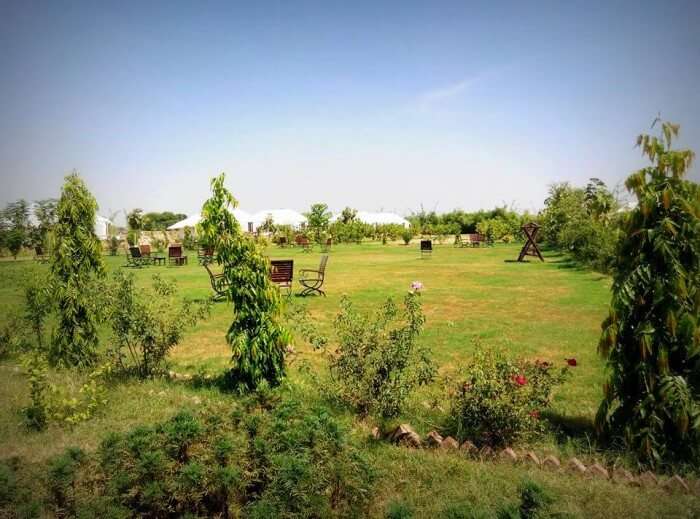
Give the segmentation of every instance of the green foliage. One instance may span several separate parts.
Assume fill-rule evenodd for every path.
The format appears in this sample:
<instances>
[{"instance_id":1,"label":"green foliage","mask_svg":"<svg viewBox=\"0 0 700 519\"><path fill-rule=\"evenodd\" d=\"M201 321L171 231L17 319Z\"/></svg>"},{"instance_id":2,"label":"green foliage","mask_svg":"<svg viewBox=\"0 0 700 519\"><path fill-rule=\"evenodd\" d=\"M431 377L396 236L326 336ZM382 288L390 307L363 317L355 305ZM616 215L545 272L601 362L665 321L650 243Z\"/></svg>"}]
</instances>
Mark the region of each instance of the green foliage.
<instances>
[{"instance_id":1,"label":"green foliage","mask_svg":"<svg viewBox=\"0 0 700 519\"><path fill-rule=\"evenodd\" d=\"M373 238L385 244L389 241L395 241L401 236L405 229L402 225L398 224L378 224L374 226L374 234Z\"/></svg>"},{"instance_id":2,"label":"green foliage","mask_svg":"<svg viewBox=\"0 0 700 519\"><path fill-rule=\"evenodd\" d=\"M412 229L408 228L404 228L402 232L401 233L401 237L405 245L409 245L414 235Z\"/></svg>"},{"instance_id":3,"label":"green foliage","mask_svg":"<svg viewBox=\"0 0 700 519\"><path fill-rule=\"evenodd\" d=\"M469 363L461 370L457 386L451 393L451 411L446 428L461 441L468 438L478 444L494 446L508 445L531 436L544 428L538 415L550 405L553 387L565 379L567 368L556 370L550 363L538 361L513 360L501 351L483 347L477 343L475 354Z\"/></svg>"},{"instance_id":4,"label":"green foliage","mask_svg":"<svg viewBox=\"0 0 700 519\"><path fill-rule=\"evenodd\" d=\"M357 210L349 207L345 207L342 211L339 219L343 224L347 224L351 223L355 221L357 217Z\"/></svg>"},{"instance_id":5,"label":"green foliage","mask_svg":"<svg viewBox=\"0 0 700 519\"><path fill-rule=\"evenodd\" d=\"M555 501L548 492L535 482L530 480L526 480L519 486L519 503L508 505L499 509L496 515L498 519L535 519L552 516L548 510L549 506Z\"/></svg>"},{"instance_id":6,"label":"green foliage","mask_svg":"<svg viewBox=\"0 0 700 519\"><path fill-rule=\"evenodd\" d=\"M303 214L307 219L307 227L312 234L316 242L320 244L323 240L323 238L329 227L330 220L332 215L328 208L327 204L321 203L317 203L311 205L309 212Z\"/></svg>"},{"instance_id":7,"label":"green foliage","mask_svg":"<svg viewBox=\"0 0 700 519\"><path fill-rule=\"evenodd\" d=\"M401 314L393 300L389 299L371 316L360 314L346 296L341 301L341 310L335 321L335 330L338 341L337 350L330 356L331 394L340 401L350 406L362 415L373 413L386 417L399 415L407 398L416 387L430 382L434 378L435 368L426 349L419 346L417 341L425 320L421 307L419 293L411 292L404 298L404 310Z\"/></svg>"},{"instance_id":8,"label":"green foliage","mask_svg":"<svg viewBox=\"0 0 700 519\"><path fill-rule=\"evenodd\" d=\"M36 272L29 276L24 289L25 303L24 319L31 328L34 333L36 341L36 346L40 352L44 352L44 329L46 320L52 310L52 306L50 286L50 280L45 279L40 273Z\"/></svg>"},{"instance_id":9,"label":"green foliage","mask_svg":"<svg viewBox=\"0 0 700 519\"><path fill-rule=\"evenodd\" d=\"M423 208L414 212L407 218L415 230L415 234L421 234L425 236L447 236L459 234L482 232L477 230L481 223L483 229L488 229L490 223L495 228L496 240L500 240L504 237L518 237L520 233L520 228L525 222L534 219L530 214L520 213L506 207L497 207L491 210L482 210L474 212L467 212L460 210L454 210L448 213L438 214L434 211L427 211Z\"/></svg>"},{"instance_id":10,"label":"green foliage","mask_svg":"<svg viewBox=\"0 0 700 519\"><path fill-rule=\"evenodd\" d=\"M119 246L119 242L116 236L112 236L109 241L109 245L110 255L115 256L117 255Z\"/></svg>"},{"instance_id":11,"label":"green foliage","mask_svg":"<svg viewBox=\"0 0 700 519\"><path fill-rule=\"evenodd\" d=\"M224 174L212 180L212 197L202 206L201 237L214 248L216 262L223 267L223 276L229 288L228 297L233 305L233 319L226 337L232 349L233 366L229 374L232 383L240 392L254 389L263 381L276 386L285 374L285 350L291 339L290 333L280 324L281 302L279 289L269 279L269 262L260 247L249 235L242 233L239 224L230 211L238 203L224 185Z\"/></svg>"},{"instance_id":12,"label":"green foliage","mask_svg":"<svg viewBox=\"0 0 700 519\"><path fill-rule=\"evenodd\" d=\"M553 184L549 190L549 195L545 202L545 208L541 215L542 227L542 237L549 245L569 252L575 259L600 271L607 272L611 270L615 259L615 247L619 237L619 218L618 213L619 205L615 198L602 181L593 177L585 188L576 188L567 183Z\"/></svg>"},{"instance_id":13,"label":"green foliage","mask_svg":"<svg viewBox=\"0 0 700 519\"><path fill-rule=\"evenodd\" d=\"M133 274L116 271L108 292L107 311L112 333L113 348L111 352L117 369L125 373L132 373L141 378L151 377L163 371L165 358L169 351L180 342L186 330L208 315L210 307L210 302L193 303L179 298L174 281L165 281L158 275L153 275L152 290L136 289Z\"/></svg>"},{"instance_id":14,"label":"green foliage","mask_svg":"<svg viewBox=\"0 0 700 519\"><path fill-rule=\"evenodd\" d=\"M29 205L25 199L20 199L16 201L8 204L4 210L0 212L0 232L2 240L2 246L8 249L15 260L23 247L30 244L31 238L30 232L31 228L29 220Z\"/></svg>"},{"instance_id":15,"label":"green foliage","mask_svg":"<svg viewBox=\"0 0 700 519\"><path fill-rule=\"evenodd\" d=\"M440 519L491 519L493 515L482 509L476 508L470 504L466 504L462 505L449 505L444 509L440 515Z\"/></svg>"},{"instance_id":16,"label":"green foliage","mask_svg":"<svg viewBox=\"0 0 700 519\"><path fill-rule=\"evenodd\" d=\"M193 231L193 229L189 227L185 227L183 234L183 247L189 250L193 250L197 249L198 243Z\"/></svg>"},{"instance_id":17,"label":"green foliage","mask_svg":"<svg viewBox=\"0 0 700 519\"><path fill-rule=\"evenodd\" d=\"M142 209L136 208L127 214L126 218L129 229L134 231L138 231L143 230L144 226L144 217Z\"/></svg>"},{"instance_id":18,"label":"green foliage","mask_svg":"<svg viewBox=\"0 0 700 519\"><path fill-rule=\"evenodd\" d=\"M160 231L165 230L170 226L186 218L187 215L179 213L175 213L168 211L163 212L152 212L146 213L141 216L141 229L148 231Z\"/></svg>"},{"instance_id":19,"label":"green foliage","mask_svg":"<svg viewBox=\"0 0 700 519\"><path fill-rule=\"evenodd\" d=\"M330 224L330 225L328 230L336 243L361 243L365 237L374 237L374 227L354 219L347 222L344 222L340 219Z\"/></svg>"},{"instance_id":20,"label":"green foliage","mask_svg":"<svg viewBox=\"0 0 700 519\"><path fill-rule=\"evenodd\" d=\"M407 503L403 501L391 501L388 506L385 515L385 519L412 519L415 515L415 511L413 507Z\"/></svg>"},{"instance_id":21,"label":"green foliage","mask_svg":"<svg viewBox=\"0 0 700 519\"><path fill-rule=\"evenodd\" d=\"M92 366L97 358L98 335L97 330L97 317L99 306L99 290L96 286L96 280L102 277L104 272L100 241L94 233L94 223L97 203L83 182L75 172L66 177L57 209L57 221L55 234L56 246L50 260L52 280L52 297L58 312L58 325L53 335L49 352L49 360L52 364L68 366Z\"/></svg>"},{"instance_id":22,"label":"green foliage","mask_svg":"<svg viewBox=\"0 0 700 519\"><path fill-rule=\"evenodd\" d=\"M39 354L35 353L30 358L25 367L30 387L30 396L31 404L23 410L25 421L28 428L39 431L45 429L48 421L47 403L46 403L48 387L47 382L47 368L44 360Z\"/></svg>"},{"instance_id":23,"label":"green foliage","mask_svg":"<svg viewBox=\"0 0 700 519\"><path fill-rule=\"evenodd\" d=\"M660 137L639 136L638 145L653 164L628 177L625 185L637 197L637 207L629 213L623 224L623 236L618 247L610 314L604 322L598 350L606 360L610 376L604 388L605 396L595 420L599 430L621 440L645 462L653 465L668 460L697 461L700 453L700 408L698 402L700 391L700 329L697 324L700 307L700 191L697 184L683 179L694 155L691 150L671 150L672 139L678 134L678 126L664 122Z\"/></svg>"},{"instance_id":24,"label":"green foliage","mask_svg":"<svg viewBox=\"0 0 700 519\"><path fill-rule=\"evenodd\" d=\"M78 448L69 448L62 454L56 457L50 461L48 469L48 487L51 499L54 506L56 515L60 517L73 515L75 511L75 505L76 497L75 492L77 473L81 463L85 460L85 454Z\"/></svg>"},{"instance_id":25,"label":"green foliage","mask_svg":"<svg viewBox=\"0 0 700 519\"><path fill-rule=\"evenodd\" d=\"M286 400L272 409L261 407L251 398L244 409L237 408L231 417L221 418L220 410L203 412L196 416L182 411L166 422L150 427L138 427L122 434L112 433L104 439L94 459L85 460L66 454L52 463L49 477L52 501L56 509L92 510L102 507L117 512L129 511L131 515L151 517L189 516L210 517L346 517L363 515L370 500L375 474L373 468L349 440L347 434L324 409L304 409L297 402ZM81 463L90 467L91 477L75 478Z\"/></svg>"},{"instance_id":26,"label":"green foliage","mask_svg":"<svg viewBox=\"0 0 700 519\"><path fill-rule=\"evenodd\" d=\"M56 221L57 200L50 197L50 199L39 200L34 203L33 213L37 221L37 225L30 230L31 241L33 245L42 246L48 250L49 233L51 233L55 225Z\"/></svg>"},{"instance_id":27,"label":"green foliage","mask_svg":"<svg viewBox=\"0 0 700 519\"><path fill-rule=\"evenodd\" d=\"M10 503L14 498L17 487L16 475L15 474L13 468L4 462L0 462L0 506Z\"/></svg>"}]
</instances>

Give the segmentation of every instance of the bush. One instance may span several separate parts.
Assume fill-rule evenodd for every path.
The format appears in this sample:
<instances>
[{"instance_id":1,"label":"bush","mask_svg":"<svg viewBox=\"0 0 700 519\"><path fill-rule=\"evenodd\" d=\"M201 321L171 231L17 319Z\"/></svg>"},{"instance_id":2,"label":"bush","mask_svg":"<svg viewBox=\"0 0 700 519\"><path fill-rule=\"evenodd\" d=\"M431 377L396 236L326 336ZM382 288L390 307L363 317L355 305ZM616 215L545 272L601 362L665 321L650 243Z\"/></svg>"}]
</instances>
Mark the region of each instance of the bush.
<instances>
[{"instance_id":1,"label":"bush","mask_svg":"<svg viewBox=\"0 0 700 519\"><path fill-rule=\"evenodd\" d=\"M544 428L539 414L550 405L552 389L564 380L568 368L557 370L548 362L513 360L499 350L484 348L477 344L474 356L460 374L459 383L451 395L451 413L447 426L448 431L461 441L468 438L480 445L499 446L507 445L530 436Z\"/></svg>"},{"instance_id":2,"label":"bush","mask_svg":"<svg viewBox=\"0 0 700 519\"><path fill-rule=\"evenodd\" d=\"M262 408L256 400L249 399L228 418L222 418L219 411L204 411L197 415L181 412L166 422L150 427L141 426L122 434L112 433L104 439L94 459L88 460L91 477L75 480L77 465L68 454L52 465L49 479L54 506L79 510L109 510L111 516L121 516L128 510L130 516L164 517L193 515L200 517L354 517L363 515L371 498L375 473L367 461L349 441L345 432L324 409L303 409L296 401L285 400L272 409Z\"/></svg>"},{"instance_id":3,"label":"bush","mask_svg":"<svg viewBox=\"0 0 700 519\"><path fill-rule=\"evenodd\" d=\"M48 469L48 488L51 500L55 507L55 512L58 517L74 515L76 497L75 492L77 472L80 465L85 459L85 454L78 448L69 448L63 454L56 457L50 461Z\"/></svg>"},{"instance_id":4,"label":"bush","mask_svg":"<svg viewBox=\"0 0 700 519\"><path fill-rule=\"evenodd\" d=\"M429 382L434 378L435 368L428 355L428 351L418 345L417 341L425 320L417 291L412 291L404 298L404 311L402 316L393 300L389 299L370 317L357 312L346 296L341 301L341 311L335 321L335 330L339 343L336 352L330 356L331 393L340 401L350 406L362 415L376 413L384 417L396 416L400 413L406 399L415 388Z\"/></svg>"},{"instance_id":5,"label":"bush","mask_svg":"<svg viewBox=\"0 0 700 519\"><path fill-rule=\"evenodd\" d=\"M401 237L404 243L404 245L409 245L411 241L413 238L413 233L411 229L409 228L404 228L404 229L401 233Z\"/></svg>"},{"instance_id":6,"label":"bush","mask_svg":"<svg viewBox=\"0 0 700 519\"><path fill-rule=\"evenodd\" d=\"M108 297L108 318L111 326L113 346L111 352L115 367L124 373L132 373L141 378L149 378L161 372L164 368L165 358L170 350L180 342L186 330L208 314L210 307L209 302L195 303L179 299L174 281L165 281L158 275L153 275L152 290L135 287L133 275L117 271L113 277Z\"/></svg>"}]
</instances>

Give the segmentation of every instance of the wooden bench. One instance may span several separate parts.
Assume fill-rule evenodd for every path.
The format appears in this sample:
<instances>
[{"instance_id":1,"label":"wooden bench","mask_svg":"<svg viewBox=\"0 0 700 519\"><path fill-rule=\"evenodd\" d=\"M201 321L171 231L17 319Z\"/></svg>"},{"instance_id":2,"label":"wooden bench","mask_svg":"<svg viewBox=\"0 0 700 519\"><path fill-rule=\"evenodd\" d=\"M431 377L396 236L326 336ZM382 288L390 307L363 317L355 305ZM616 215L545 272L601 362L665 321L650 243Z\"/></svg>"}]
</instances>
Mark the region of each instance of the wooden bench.
<instances>
[{"instance_id":1,"label":"wooden bench","mask_svg":"<svg viewBox=\"0 0 700 519\"><path fill-rule=\"evenodd\" d=\"M432 241L430 240L421 240L420 245L421 258L422 258L427 255L429 258L431 255L433 250L432 247Z\"/></svg>"},{"instance_id":2,"label":"wooden bench","mask_svg":"<svg viewBox=\"0 0 700 519\"><path fill-rule=\"evenodd\" d=\"M270 277L273 283L277 284L280 289L284 288L288 290L288 295L291 294L293 277L293 260L273 260L269 263L271 264L270 273Z\"/></svg>"}]
</instances>

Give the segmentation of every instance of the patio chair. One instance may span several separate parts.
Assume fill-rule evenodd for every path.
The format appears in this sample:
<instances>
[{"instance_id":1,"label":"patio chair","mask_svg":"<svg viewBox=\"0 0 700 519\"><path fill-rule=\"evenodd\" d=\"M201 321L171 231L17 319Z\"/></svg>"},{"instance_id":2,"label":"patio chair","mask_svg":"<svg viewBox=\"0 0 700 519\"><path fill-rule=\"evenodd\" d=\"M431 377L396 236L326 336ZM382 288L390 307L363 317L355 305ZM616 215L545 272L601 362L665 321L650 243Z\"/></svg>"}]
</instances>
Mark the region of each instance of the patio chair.
<instances>
[{"instance_id":1,"label":"patio chair","mask_svg":"<svg viewBox=\"0 0 700 519\"><path fill-rule=\"evenodd\" d=\"M427 255L429 258L431 255L433 250L432 247L432 241L430 240L421 240L420 245L421 258L422 258Z\"/></svg>"},{"instance_id":2,"label":"patio chair","mask_svg":"<svg viewBox=\"0 0 700 519\"><path fill-rule=\"evenodd\" d=\"M312 246L309 240L309 239L304 236L300 235L297 235L295 239L295 244L298 246L302 247L302 252L311 252Z\"/></svg>"},{"instance_id":3,"label":"patio chair","mask_svg":"<svg viewBox=\"0 0 700 519\"><path fill-rule=\"evenodd\" d=\"M183 254L183 249L182 245L173 245L168 248L168 257L169 265L180 266L186 265L188 262L188 257Z\"/></svg>"},{"instance_id":4,"label":"patio chair","mask_svg":"<svg viewBox=\"0 0 700 519\"><path fill-rule=\"evenodd\" d=\"M270 272L270 276L273 283L277 284L280 289L284 288L288 290L287 294L290 295L292 290L293 270L293 260L273 260L269 263L271 264Z\"/></svg>"},{"instance_id":5,"label":"patio chair","mask_svg":"<svg viewBox=\"0 0 700 519\"><path fill-rule=\"evenodd\" d=\"M204 265L208 264L212 262L214 258L214 251L213 247L205 247L199 249L198 254L198 262L200 265Z\"/></svg>"},{"instance_id":6,"label":"patio chair","mask_svg":"<svg viewBox=\"0 0 700 519\"><path fill-rule=\"evenodd\" d=\"M322 251L325 253L330 252L332 245L332 238L327 238L325 242L322 246Z\"/></svg>"},{"instance_id":7,"label":"patio chair","mask_svg":"<svg viewBox=\"0 0 700 519\"><path fill-rule=\"evenodd\" d=\"M150 264L150 259L143 256L139 247L135 246L130 246L126 256L127 263L123 266L128 267L140 268Z\"/></svg>"},{"instance_id":8,"label":"patio chair","mask_svg":"<svg viewBox=\"0 0 700 519\"><path fill-rule=\"evenodd\" d=\"M325 292L322 288L325 278L325 271L328 259L328 255L324 253L321 258L318 270L308 269L304 269L300 270L300 277L299 282L305 288L298 294L301 296L306 296L315 293L326 296Z\"/></svg>"},{"instance_id":9,"label":"patio chair","mask_svg":"<svg viewBox=\"0 0 700 519\"><path fill-rule=\"evenodd\" d=\"M215 301L221 301L227 298L229 284L222 272L218 274L213 273L210 267L211 262L202 263L210 278L211 287L214 292L212 299Z\"/></svg>"},{"instance_id":10,"label":"patio chair","mask_svg":"<svg viewBox=\"0 0 700 519\"><path fill-rule=\"evenodd\" d=\"M140 252L142 257L150 258L151 256L151 248L150 244L141 244L143 245L139 245Z\"/></svg>"},{"instance_id":11,"label":"patio chair","mask_svg":"<svg viewBox=\"0 0 700 519\"><path fill-rule=\"evenodd\" d=\"M37 245L36 247L35 245L35 260L41 263L45 263L48 262L48 254L45 253L42 246Z\"/></svg>"}]
</instances>

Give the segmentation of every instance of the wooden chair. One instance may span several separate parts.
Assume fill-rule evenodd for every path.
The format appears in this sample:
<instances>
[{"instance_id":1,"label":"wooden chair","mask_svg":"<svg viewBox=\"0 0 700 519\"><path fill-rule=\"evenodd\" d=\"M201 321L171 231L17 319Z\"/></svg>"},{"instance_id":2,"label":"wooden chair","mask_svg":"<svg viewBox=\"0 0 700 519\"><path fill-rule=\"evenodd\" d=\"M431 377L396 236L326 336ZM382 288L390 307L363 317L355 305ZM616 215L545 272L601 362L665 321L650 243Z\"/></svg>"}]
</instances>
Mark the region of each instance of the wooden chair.
<instances>
[{"instance_id":1,"label":"wooden chair","mask_svg":"<svg viewBox=\"0 0 700 519\"><path fill-rule=\"evenodd\" d=\"M301 235L297 235L295 239L295 241L296 245L302 247L302 252L311 252L312 248L311 244L308 238L305 237Z\"/></svg>"},{"instance_id":2,"label":"wooden chair","mask_svg":"<svg viewBox=\"0 0 700 519\"><path fill-rule=\"evenodd\" d=\"M128 267L140 268L146 265L146 266L150 264L150 259L143 256L139 247L137 246L130 246L126 257L127 263L123 266Z\"/></svg>"},{"instance_id":3,"label":"wooden chair","mask_svg":"<svg viewBox=\"0 0 700 519\"><path fill-rule=\"evenodd\" d=\"M35 260L41 263L45 263L48 262L48 254L45 253L42 246L37 245L36 247L35 245Z\"/></svg>"},{"instance_id":4,"label":"wooden chair","mask_svg":"<svg viewBox=\"0 0 700 519\"><path fill-rule=\"evenodd\" d=\"M479 247L486 244L487 240L485 235L478 233L472 233L467 235L468 240L470 247Z\"/></svg>"},{"instance_id":5,"label":"wooden chair","mask_svg":"<svg viewBox=\"0 0 700 519\"><path fill-rule=\"evenodd\" d=\"M182 266L188 264L188 257L185 255L183 255L183 249L182 245L171 245L168 249L168 255L169 265Z\"/></svg>"},{"instance_id":6,"label":"wooden chair","mask_svg":"<svg viewBox=\"0 0 700 519\"><path fill-rule=\"evenodd\" d=\"M273 260L269 263L271 264L270 275L272 282L278 285L280 289L284 288L288 290L287 295L291 294L293 277L293 260Z\"/></svg>"},{"instance_id":7,"label":"wooden chair","mask_svg":"<svg viewBox=\"0 0 700 519\"><path fill-rule=\"evenodd\" d=\"M328 259L328 255L326 254L321 256L320 264L318 270L308 269L304 269L300 270L300 277L299 282L304 287L299 296L306 296L315 292L321 295L326 296L325 292L321 288L323 285L325 278L325 271Z\"/></svg>"},{"instance_id":8,"label":"wooden chair","mask_svg":"<svg viewBox=\"0 0 700 519\"><path fill-rule=\"evenodd\" d=\"M215 301L222 301L228 297L228 290L229 284L222 272L218 274L213 273L210 267L211 262L201 263L207 271L210 278L211 287L214 292L214 296L211 297Z\"/></svg>"},{"instance_id":9,"label":"wooden chair","mask_svg":"<svg viewBox=\"0 0 700 519\"><path fill-rule=\"evenodd\" d=\"M327 238L325 242L322 247L322 251L325 253L330 252L332 245L332 238Z\"/></svg>"},{"instance_id":10,"label":"wooden chair","mask_svg":"<svg viewBox=\"0 0 700 519\"><path fill-rule=\"evenodd\" d=\"M198 255L198 263L201 265L206 265L212 262L214 258L214 248L210 247L199 248Z\"/></svg>"},{"instance_id":11,"label":"wooden chair","mask_svg":"<svg viewBox=\"0 0 700 519\"><path fill-rule=\"evenodd\" d=\"M455 236L454 247L461 248L467 247L469 244L468 240L464 239L461 234L456 234Z\"/></svg>"},{"instance_id":12,"label":"wooden chair","mask_svg":"<svg viewBox=\"0 0 700 519\"><path fill-rule=\"evenodd\" d=\"M142 257L150 258L151 256L151 248L150 244L141 244L143 245L139 245L140 252Z\"/></svg>"},{"instance_id":13,"label":"wooden chair","mask_svg":"<svg viewBox=\"0 0 700 519\"><path fill-rule=\"evenodd\" d=\"M427 255L429 258L431 255L433 250L432 247L432 241L430 240L421 240L420 245L421 258L422 258Z\"/></svg>"},{"instance_id":14,"label":"wooden chair","mask_svg":"<svg viewBox=\"0 0 700 519\"><path fill-rule=\"evenodd\" d=\"M279 236L277 239L277 245L282 248L288 247L287 246L288 244L286 236Z\"/></svg>"}]
</instances>

